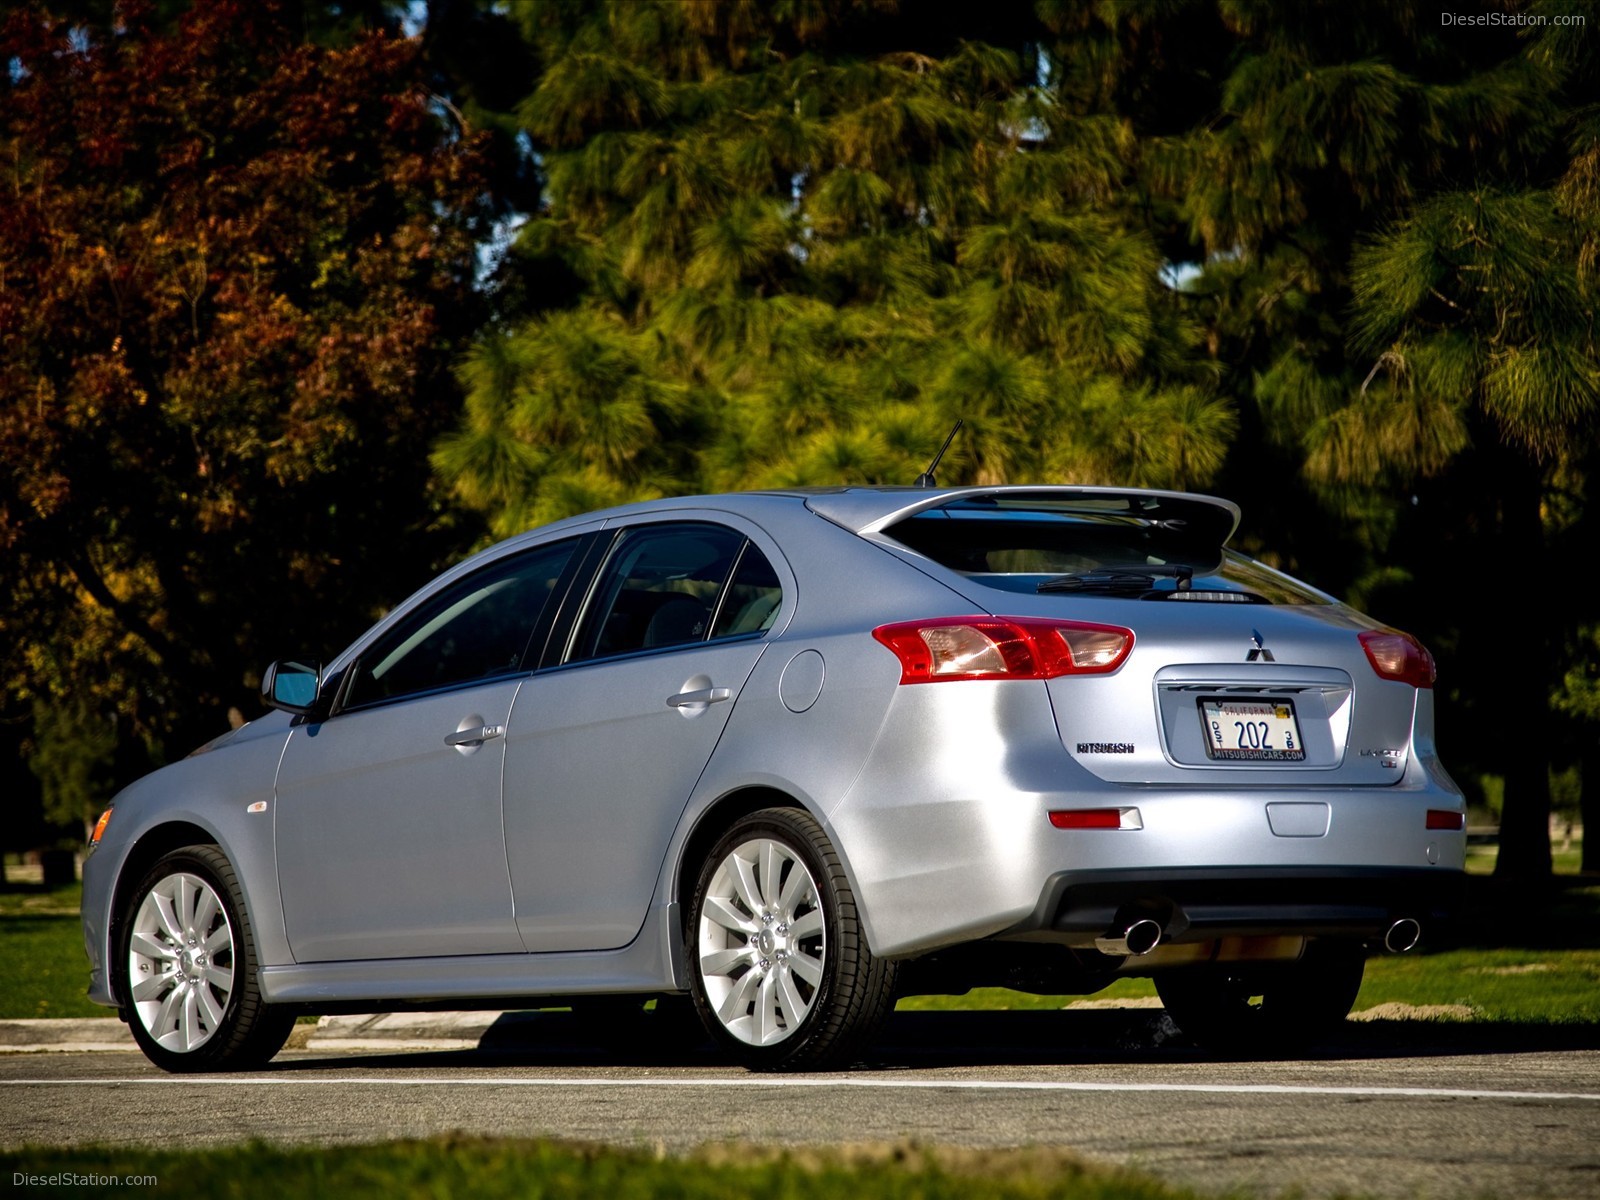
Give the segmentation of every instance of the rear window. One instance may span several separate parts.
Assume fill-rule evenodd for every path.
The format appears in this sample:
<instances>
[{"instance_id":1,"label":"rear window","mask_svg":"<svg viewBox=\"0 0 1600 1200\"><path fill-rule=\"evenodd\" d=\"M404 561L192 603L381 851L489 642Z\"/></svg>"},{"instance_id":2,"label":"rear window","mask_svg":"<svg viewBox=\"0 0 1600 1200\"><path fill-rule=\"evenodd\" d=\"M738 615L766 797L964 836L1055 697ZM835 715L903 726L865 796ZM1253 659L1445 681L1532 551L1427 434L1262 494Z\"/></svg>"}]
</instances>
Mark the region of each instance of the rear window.
<instances>
[{"instance_id":1,"label":"rear window","mask_svg":"<svg viewBox=\"0 0 1600 1200\"><path fill-rule=\"evenodd\" d=\"M1327 598L1281 573L1222 546L1219 539L1231 531L1232 517L1218 519L1223 510L1199 501L1146 504L1116 500L995 499L984 497L953 503L919 513L883 531L900 544L984 586L1017 593L1052 592L1121 596L1156 600L1178 598L1172 593L1189 592L1194 600L1305 605L1329 603Z\"/></svg>"}]
</instances>

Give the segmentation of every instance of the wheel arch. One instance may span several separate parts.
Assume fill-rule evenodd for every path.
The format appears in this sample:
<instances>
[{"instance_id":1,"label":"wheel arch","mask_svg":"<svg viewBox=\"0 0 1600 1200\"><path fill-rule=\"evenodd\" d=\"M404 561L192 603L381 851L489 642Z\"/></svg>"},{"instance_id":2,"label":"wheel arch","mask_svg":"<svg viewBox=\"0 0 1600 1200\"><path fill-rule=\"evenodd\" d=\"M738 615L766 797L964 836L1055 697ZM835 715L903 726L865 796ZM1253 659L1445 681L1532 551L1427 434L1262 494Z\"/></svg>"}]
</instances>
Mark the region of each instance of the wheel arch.
<instances>
[{"instance_id":1,"label":"wheel arch","mask_svg":"<svg viewBox=\"0 0 1600 1200\"><path fill-rule=\"evenodd\" d=\"M693 890L702 864L713 845L734 822L756 811L771 808L786 808L806 812L815 818L816 814L792 794L771 786L754 785L735 789L713 802L697 817L679 855L672 894L686 923L693 906Z\"/></svg>"}]
</instances>

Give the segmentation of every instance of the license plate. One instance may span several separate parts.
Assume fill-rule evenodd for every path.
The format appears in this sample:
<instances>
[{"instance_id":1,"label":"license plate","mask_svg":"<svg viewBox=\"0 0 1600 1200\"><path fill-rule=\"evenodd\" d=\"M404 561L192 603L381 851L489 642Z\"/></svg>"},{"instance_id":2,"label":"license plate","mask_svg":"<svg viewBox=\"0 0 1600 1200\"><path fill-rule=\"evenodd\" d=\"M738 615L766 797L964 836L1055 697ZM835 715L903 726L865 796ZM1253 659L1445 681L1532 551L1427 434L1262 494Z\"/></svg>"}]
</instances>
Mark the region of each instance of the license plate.
<instances>
[{"instance_id":1,"label":"license plate","mask_svg":"<svg viewBox=\"0 0 1600 1200\"><path fill-rule=\"evenodd\" d=\"M1292 701L1277 699L1202 698L1199 704L1207 752L1211 759L1241 761L1301 761L1305 755Z\"/></svg>"}]
</instances>

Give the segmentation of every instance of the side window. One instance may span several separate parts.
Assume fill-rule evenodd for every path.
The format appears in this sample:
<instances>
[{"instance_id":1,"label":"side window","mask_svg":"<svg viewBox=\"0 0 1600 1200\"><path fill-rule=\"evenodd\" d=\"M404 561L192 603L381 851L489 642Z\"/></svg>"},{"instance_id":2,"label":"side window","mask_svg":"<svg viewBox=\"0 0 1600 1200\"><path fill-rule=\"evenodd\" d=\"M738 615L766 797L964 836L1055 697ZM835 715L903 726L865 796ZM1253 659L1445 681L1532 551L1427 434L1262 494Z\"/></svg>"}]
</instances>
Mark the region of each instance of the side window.
<instances>
[{"instance_id":1,"label":"side window","mask_svg":"<svg viewBox=\"0 0 1600 1200\"><path fill-rule=\"evenodd\" d=\"M575 539L520 554L480 570L437 594L360 657L345 702L347 708L520 671L533 633L576 547Z\"/></svg>"},{"instance_id":2,"label":"side window","mask_svg":"<svg viewBox=\"0 0 1600 1200\"><path fill-rule=\"evenodd\" d=\"M708 636L720 596L746 541L743 535L722 526L688 522L640 526L622 533L611 552L573 644L572 661L704 641Z\"/></svg>"},{"instance_id":3,"label":"side window","mask_svg":"<svg viewBox=\"0 0 1600 1200\"><path fill-rule=\"evenodd\" d=\"M780 581L766 556L751 542L747 542L730 584L721 601L711 636L717 638L762 632L770 628L777 615L782 596Z\"/></svg>"}]
</instances>

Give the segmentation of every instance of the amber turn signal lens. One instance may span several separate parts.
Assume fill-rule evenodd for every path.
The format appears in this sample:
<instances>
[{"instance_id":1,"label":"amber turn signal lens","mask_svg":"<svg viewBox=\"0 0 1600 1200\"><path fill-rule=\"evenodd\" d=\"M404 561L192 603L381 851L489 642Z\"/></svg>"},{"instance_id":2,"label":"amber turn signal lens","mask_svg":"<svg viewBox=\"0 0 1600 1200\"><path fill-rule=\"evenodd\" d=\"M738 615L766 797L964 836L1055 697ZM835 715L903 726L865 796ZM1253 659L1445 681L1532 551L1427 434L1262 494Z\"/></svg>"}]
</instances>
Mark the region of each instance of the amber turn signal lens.
<instances>
[{"instance_id":1,"label":"amber turn signal lens","mask_svg":"<svg viewBox=\"0 0 1600 1200\"><path fill-rule=\"evenodd\" d=\"M89 841L90 846L97 845L101 838L113 814L113 809L109 807L98 818Z\"/></svg>"}]
</instances>

